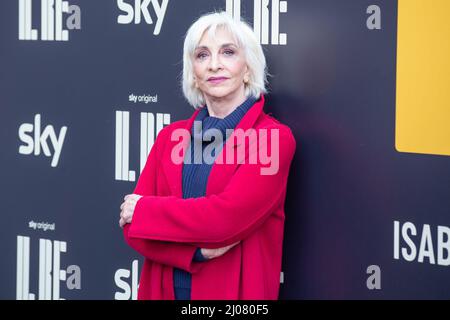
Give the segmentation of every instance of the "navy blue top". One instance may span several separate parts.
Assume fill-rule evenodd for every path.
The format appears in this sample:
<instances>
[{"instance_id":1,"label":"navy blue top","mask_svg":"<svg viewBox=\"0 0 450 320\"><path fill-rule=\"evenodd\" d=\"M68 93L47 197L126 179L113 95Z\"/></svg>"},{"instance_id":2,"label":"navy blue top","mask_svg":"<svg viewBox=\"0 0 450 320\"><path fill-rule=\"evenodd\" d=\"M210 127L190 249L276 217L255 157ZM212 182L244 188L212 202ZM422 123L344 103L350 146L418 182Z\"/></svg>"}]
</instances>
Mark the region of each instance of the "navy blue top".
<instances>
[{"instance_id":1,"label":"navy blue top","mask_svg":"<svg viewBox=\"0 0 450 320\"><path fill-rule=\"evenodd\" d=\"M184 199L201 197L205 196L207 183L214 160L218 155L227 140L226 129L234 129L249 109L253 106L257 99L253 97L249 97L246 101L239 106L231 113L223 119L212 116L210 116L207 107L203 107L197 115L193 124L191 132L191 142L190 146L187 150L182 173L182 187ZM190 300L191 282L191 273L174 267L173 280L174 280L175 300ZM203 152L208 145L214 142L214 135L207 131L209 129L218 129L222 134L223 143L217 148L212 148L213 153L203 160ZM207 260L202 255L199 247L194 255L193 260L199 262Z\"/></svg>"}]
</instances>

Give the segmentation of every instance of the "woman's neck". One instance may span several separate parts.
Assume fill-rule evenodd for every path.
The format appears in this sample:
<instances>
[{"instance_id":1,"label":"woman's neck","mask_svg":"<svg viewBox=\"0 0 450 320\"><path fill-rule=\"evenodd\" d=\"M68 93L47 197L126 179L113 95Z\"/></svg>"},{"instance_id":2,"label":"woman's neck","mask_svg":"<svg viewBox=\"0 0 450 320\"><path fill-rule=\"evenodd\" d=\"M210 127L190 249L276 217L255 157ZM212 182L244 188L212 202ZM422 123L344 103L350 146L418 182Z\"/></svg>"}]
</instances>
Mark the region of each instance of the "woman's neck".
<instances>
[{"instance_id":1,"label":"woman's neck","mask_svg":"<svg viewBox=\"0 0 450 320\"><path fill-rule=\"evenodd\" d=\"M246 101L247 98L243 92L243 93L227 99L223 98L205 97L206 103L208 110L209 116L223 119L230 114L239 106Z\"/></svg>"}]
</instances>

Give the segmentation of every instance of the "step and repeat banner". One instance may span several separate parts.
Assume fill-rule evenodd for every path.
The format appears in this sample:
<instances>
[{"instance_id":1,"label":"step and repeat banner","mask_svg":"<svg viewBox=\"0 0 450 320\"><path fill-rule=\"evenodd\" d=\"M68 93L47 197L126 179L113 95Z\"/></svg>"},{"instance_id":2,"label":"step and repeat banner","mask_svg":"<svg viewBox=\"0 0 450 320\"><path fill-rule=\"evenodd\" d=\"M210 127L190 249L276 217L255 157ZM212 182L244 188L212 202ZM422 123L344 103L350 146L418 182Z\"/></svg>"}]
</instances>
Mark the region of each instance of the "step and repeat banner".
<instances>
[{"instance_id":1,"label":"step and repeat banner","mask_svg":"<svg viewBox=\"0 0 450 320\"><path fill-rule=\"evenodd\" d=\"M9 0L0 2L0 195L2 211L0 239L0 299L135 299L143 259L125 244L118 221L123 196L132 192L158 132L172 122L190 117L194 110L184 99L180 88L183 39L188 27L201 15L216 10L225 10L236 19L244 19L252 25L265 51L271 76L265 111L292 128L298 144L288 183L285 232L280 299L385 299L450 298L450 66L450 24L447 19L450 3L446 0L285 0L67 0Z\"/></svg>"}]
</instances>

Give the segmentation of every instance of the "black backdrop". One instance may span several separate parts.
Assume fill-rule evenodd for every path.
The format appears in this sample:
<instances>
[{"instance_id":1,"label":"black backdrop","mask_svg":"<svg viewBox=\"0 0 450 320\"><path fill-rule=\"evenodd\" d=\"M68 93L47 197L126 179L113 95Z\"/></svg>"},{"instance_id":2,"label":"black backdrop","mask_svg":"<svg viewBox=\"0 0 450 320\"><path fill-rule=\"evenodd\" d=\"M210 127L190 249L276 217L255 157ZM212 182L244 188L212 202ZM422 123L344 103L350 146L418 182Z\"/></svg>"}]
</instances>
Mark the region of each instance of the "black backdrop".
<instances>
[{"instance_id":1,"label":"black backdrop","mask_svg":"<svg viewBox=\"0 0 450 320\"><path fill-rule=\"evenodd\" d=\"M124 243L118 223L119 209L123 196L133 190L141 168L141 144L149 137L147 151L159 129L171 122L189 117L193 111L183 98L179 84L182 65L183 36L191 23L201 14L241 3L241 16L253 25L255 0L149 1L147 22L142 14L140 23L118 24L118 17L134 6L136 0L112 1L73 0L66 4L71 12L62 14L62 26L67 32L68 40L43 40L42 12L48 10L44 0L9 0L0 2L0 160L2 165L0 184L3 223L1 233L0 298L126 299L134 296L142 259ZM268 22L262 21L262 29L269 27L269 42L263 44L272 77L265 110L292 128L298 143L288 186L281 299L337 299L450 298L449 250L450 160L445 156L398 152L395 148L397 1L337 0L270 0ZM278 14L280 39L286 36L286 44L272 43L273 14L278 2L282 10ZM165 2L167 6L159 33L155 34L157 18L153 5ZM52 134L62 144L58 162L51 142ZM407 253L416 248L417 255L409 262L401 252L403 247ZM422 245L423 262L418 262L422 236L426 241ZM443 256L441 265L437 260L439 249ZM401 253L396 259L396 242ZM142 118L150 125L143 129ZM35 32L37 40L28 40ZM398 224L399 242L395 241ZM443 236L439 243L438 228ZM430 249L436 261L430 260Z\"/></svg>"}]
</instances>

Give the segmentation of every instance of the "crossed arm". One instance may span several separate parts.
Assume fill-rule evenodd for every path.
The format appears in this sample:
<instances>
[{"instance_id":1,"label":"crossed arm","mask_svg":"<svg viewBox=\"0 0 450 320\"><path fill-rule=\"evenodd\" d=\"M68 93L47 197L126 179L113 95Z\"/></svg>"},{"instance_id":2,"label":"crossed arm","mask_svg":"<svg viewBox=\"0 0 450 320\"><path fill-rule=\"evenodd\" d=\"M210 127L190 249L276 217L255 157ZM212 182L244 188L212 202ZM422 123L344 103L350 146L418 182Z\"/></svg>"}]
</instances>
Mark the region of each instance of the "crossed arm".
<instances>
[{"instance_id":1,"label":"crossed arm","mask_svg":"<svg viewBox=\"0 0 450 320\"><path fill-rule=\"evenodd\" d=\"M295 150L295 141L290 130L281 130L279 138L279 171L273 175L260 175L261 164L241 164L223 192L207 197L188 199L181 199L172 196L162 197L151 195L139 196L139 182L134 195L129 195L123 206L130 202L134 202L131 209L122 211L121 218L123 223L135 221L129 229L128 239L131 246L139 251L134 241L142 241L149 245L156 241L170 244L169 250L180 250L180 256L185 252L183 267L193 270L192 265L192 258L197 247L215 249L230 246L244 239L267 219L284 195L289 169ZM141 177L151 174L151 164L151 155ZM157 261L158 256L152 259Z\"/></svg>"}]
</instances>

